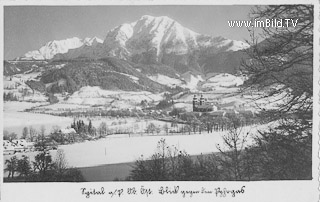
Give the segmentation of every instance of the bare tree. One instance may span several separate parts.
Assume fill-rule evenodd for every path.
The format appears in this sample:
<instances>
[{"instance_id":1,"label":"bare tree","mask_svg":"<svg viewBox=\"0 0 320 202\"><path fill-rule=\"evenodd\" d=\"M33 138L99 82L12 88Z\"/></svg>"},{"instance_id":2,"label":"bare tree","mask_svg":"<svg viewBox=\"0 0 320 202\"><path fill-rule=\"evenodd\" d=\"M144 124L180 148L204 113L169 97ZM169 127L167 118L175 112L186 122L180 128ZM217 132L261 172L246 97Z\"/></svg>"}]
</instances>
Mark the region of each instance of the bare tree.
<instances>
[{"instance_id":1,"label":"bare tree","mask_svg":"<svg viewBox=\"0 0 320 202\"><path fill-rule=\"evenodd\" d=\"M243 179L245 170L244 171L243 163L244 151L249 133L244 133L243 128L241 124L240 119L236 117L231 117L233 118L229 118L231 127L226 135L223 135L223 141L224 145L217 144L217 148L220 152L219 158L218 158L223 168L228 173L227 180L239 180Z\"/></svg>"},{"instance_id":2,"label":"bare tree","mask_svg":"<svg viewBox=\"0 0 320 202\"><path fill-rule=\"evenodd\" d=\"M33 142L35 137L36 137L37 132L36 129L35 129L31 126L29 126L29 129L30 141Z\"/></svg>"},{"instance_id":3,"label":"bare tree","mask_svg":"<svg viewBox=\"0 0 320 202\"><path fill-rule=\"evenodd\" d=\"M58 149L56 155L55 161L54 162L56 170L58 174L62 175L68 167L68 165L65 155L64 151L60 149Z\"/></svg>"},{"instance_id":4,"label":"bare tree","mask_svg":"<svg viewBox=\"0 0 320 202\"><path fill-rule=\"evenodd\" d=\"M256 7L252 12L251 17L256 20L277 19L282 19L282 23L286 23L285 18L289 22L282 27L268 26L262 27L262 34L260 34L260 40L255 34L254 30L250 30L251 36L251 47L246 50L248 57L242 64L242 72L250 78L246 81L246 87L256 94L258 98L267 101L262 103L260 116L267 121L277 121L278 126L269 130L261 131L256 136L254 145L248 149L254 152L259 159L259 173L265 179L310 179L312 174L312 123L313 101L313 52L314 4L304 5L277 5Z\"/></svg>"},{"instance_id":5,"label":"bare tree","mask_svg":"<svg viewBox=\"0 0 320 202\"><path fill-rule=\"evenodd\" d=\"M53 126L52 125L51 133L59 133L59 132L61 129L61 127L57 125Z\"/></svg>"},{"instance_id":6,"label":"bare tree","mask_svg":"<svg viewBox=\"0 0 320 202\"><path fill-rule=\"evenodd\" d=\"M277 113L280 117L283 113L302 113L310 118L312 115L313 75L313 26L314 12L313 5L277 5L256 7L252 12L251 17L257 21L264 21L267 19L290 19L287 24L280 28L272 26L262 27L262 35L256 36L255 30L250 30L251 35L250 48L245 51L250 58L242 62L242 72L249 77L246 85L253 90L258 90L259 98L267 98L268 102L272 102L276 110L271 111L274 117ZM268 108L260 107L268 111Z\"/></svg>"},{"instance_id":7,"label":"bare tree","mask_svg":"<svg viewBox=\"0 0 320 202\"><path fill-rule=\"evenodd\" d=\"M98 132L100 136L103 136L107 134L107 126L106 122L101 122L98 128Z\"/></svg>"},{"instance_id":8,"label":"bare tree","mask_svg":"<svg viewBox=\"0 0 320 202\"><path fill-rule=\"evenodd\" d=\"M156 132L156 127L154 123L149 123L151 124L148 124L146 131L147 133L151 133L154 134L155 130Z\"/></svg>"},{"instance_id":9,"label":"bare tree","mask_svg":"<svg viewBox=\"0 0 320 202\"><path fill-rule=\"evenodd\" d=\"M29 134L29 131L27 127L24 127L22 133L22 139L27 139Z\"/></svg>"},{"instance_id":10,"label":"bare tree","mask_svg":"<svg viewBox=\"0 0 320 202\"><path fill-rule=\"evenodd\" d=\"M3 170L8 171L8 178L10 178L10 175L12 179L14 176L15 171L17 171L17 166L18 160L16 156L14 156L12 157L11 158L6 160L5 162L6 168Z\"/></svg>"},{"instance_id":11,"label":"bare tree","mask_svg":"<svg viewBox=\"0 0 320 202\"><path fill-rule=\"evenodd\" d=\"M169 127L167 123L166 122L163 126L164 132L165 130L166 135L168 135L169 131Z\"/></svg>"}]
</instances>

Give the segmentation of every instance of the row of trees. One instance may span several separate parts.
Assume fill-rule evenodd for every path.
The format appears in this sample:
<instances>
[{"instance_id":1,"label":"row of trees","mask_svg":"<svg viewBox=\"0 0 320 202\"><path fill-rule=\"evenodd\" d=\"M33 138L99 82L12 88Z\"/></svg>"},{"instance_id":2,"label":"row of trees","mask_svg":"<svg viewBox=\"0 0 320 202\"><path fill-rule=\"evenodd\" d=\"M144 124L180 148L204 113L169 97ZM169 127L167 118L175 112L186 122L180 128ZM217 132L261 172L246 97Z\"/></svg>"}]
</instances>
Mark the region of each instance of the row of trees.
<instances>
[{"instance_id":1,"label":"row of trees","mask_svg":"<svg viewBox=\"0 0 320 202\"><path fill-rule=\"evenodd\" d=\"M19 159L15 156L10 158L5 161L5 171L8 172L8 177L3 179L6 182L16 181L35 182L39 181L44 182L53 182L57 181L70 182L74 182L85 181L80 171L74 168L69 168L66 161L65 156L62 150L58 150L57 154L54 160L49 152L42 152L36 155L33 161L30 161L29 157L24 155Z\"/></svg>"},{"instance_id":2,"label":"row of trees","mask_svg":"<svg viewBox=\"0 0 320 202\"><path fill-rule=\"evenodd\" d=\"M129 117L142 117L146 116L146 112L145 114L143 111L135 109L130 110L126 109L113 109L109 110L103 109L94 109L93 107L93 110L71 111L73 110L64 109L64 111L53 113L48 113L44 111L39 113L44 113L57 116L72 117L114 117L118 118Z\"/></svg>"},{"instance_id":3,"label":"row of trees","mask_svg":"<svg viewBox=\"0 0 320 202\"><path fill-rule=\"evenodd\" d=\"M93 125L90 119L88 124L85 124L83 120L77 120L79 121L74 120L71 124L71 128L75 129L75 133L64 134L59 126L53 126L51 131L49 135L44 138L48 141L55 142L61 144L73 143L74 142L81 141L89 137L95 137L99 134L99 138L112 133L112 131L108 129L106 122L102 122L97 129ZM20 138L33 142L37 142L41 140L45 136L46 130L44 126L41 126L40 131L31 126L22 128L22 134ZM19 138L17 133L4 130L3 139L11 141Z\"/></svg>"},{"instance_id":4,"label":"row of trees","mask_svg":"<svg viewBox=\"0 0 320 202\"><path fill-rule=\"evenodd\" d=\"M185 152L179 150L175 147L171 147L166 144L165 139L162 139L158 142L157 151L149 160L140 159L136 161L134 169L132 170L128 180L141 181L174 181L178 180L185 181L190 180L194 181L199 180L218 180L219 178L218 168L213 162L208 159L212 157L200 156L196 158L193 158Z\"/></svg>"},{"instance_id":5,"label":"row of trees","mask_svg":"<svg viewBox=\"0 0 320 202\"><path fill-rule=\"evenodd\" d=\"M16 155L13 156L9 159L5 160L5 168L4 170L8 172L8 177L3 180L8 181L58 181L71 182L84 181L82 174L77 169L68 167L68 164L64 154L63 150L58 150L54 160L49 150L51 146L49 139L45 137L43 133L37 140L35 145L36 149L39 153L35 156L33 161L30 161L29 157L24 155L19 160ZM18 172L18 176L14 175Z\"/></svg>"},{"instance_id":6,"label":"row of trees","mask_svg":"<svg viewBox=\"0 0 320 202\"><path fill-rule=\"evenodd\" d=\"M77 120L79 121L73 120L75 121L71 124L71 128L75 129L75 131L79 134L85 134L94 135L96 134L96 130L95 127L92 126L92 123L90 119L88 125L85 124L83 120Z\"/></svg>"},{"instance_id":7,"label":"row of trees","mask_svg":"<svg viewBox=\"0 0 320 202\"><path fill-rule=\"evenodd\" d=\"M18 101L19 99L14 93L10 92L6 93L5 91L3 94L3 100L6 101Z\"/></svg>"},{"instance_id":8,"label":"row of trees","mask_svg":"<svg viewBox=\"0 0 320 202\"><path fill-rule=\"evenodd\" d=\"M198 114L194 113L186 113L182 111L178 111L175 116L180 118L179 119L185 122L186 128L191 128L193 133L197 132L201 133L203 131L207 131L205 132L211 133L214 131L226 131L232 128L232 122L235 116L239 121L241 126L248 126L256 124L260 124L264 122L268 122L264 118L262 114L254 114L249 111L245 113L241 113L237 114L233 113L230 113L224 116L225 115L212 115L209 113ZM178 120L173 120L173 124L178 122Z\"/></svg>"},{"instance_id":9,"label":"row of trees","mask_svg":"<svg viewBox=\"0 0 320 202\"><path fill-rule=\"evenodd\" d=\"M44 134L45 133L45 129L43 125L40 130L40 131L37 130L31 126L29 127L24 127L22 130L22 134L21 139L24 139L32 141L30 142L36 141L40 134ZM4 130L3 135L3 140L7 140L11 141L15 139L18 139L18 134L14 132L10 132L6 130Z\"/></svg>"}]
</instances>

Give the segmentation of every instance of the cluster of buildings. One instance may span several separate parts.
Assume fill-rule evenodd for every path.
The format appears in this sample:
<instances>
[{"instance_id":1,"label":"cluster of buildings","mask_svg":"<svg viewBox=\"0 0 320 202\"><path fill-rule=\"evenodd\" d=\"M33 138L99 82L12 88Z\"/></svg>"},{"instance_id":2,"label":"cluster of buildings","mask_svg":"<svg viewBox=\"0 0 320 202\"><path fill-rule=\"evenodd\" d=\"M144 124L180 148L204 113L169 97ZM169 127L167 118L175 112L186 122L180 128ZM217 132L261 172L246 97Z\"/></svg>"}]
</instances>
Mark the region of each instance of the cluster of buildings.
<instances>
[{"instance_id":1,"label":"cluster of buildings","mask_svg":"<svg viewBox=\"0 0 320 202\"><path fill-rule=\"evenodd\" d=\"M23 139L18 139L20 140L13 140L11 141L7 140L3 140L3 154L13 154L17 152L30 151L34 148L34 143L32 142L27 142L27 141Z\"/></svg>"},{"instance_id":2,"label":"cluster of buildings","mask_svg":"<svg viewBox=\"0 0 320 202\"><path fill-rule=\"evenodd\" d=\"M227 115L227 114L231 114L235 115L240 114L250 117L254 117L256 112L254 111L241 108L233 108L236 106L234 102L229 103L229 105L233 107L228 109L227 107L218 110L218 108L216 105L216 103L208 101L201 93L200 97L199 97L196 95L194 95L192 102L193 112L209 112L210 114L211 115L217 117L223 117Z\"/></svg>"}]
</instances>

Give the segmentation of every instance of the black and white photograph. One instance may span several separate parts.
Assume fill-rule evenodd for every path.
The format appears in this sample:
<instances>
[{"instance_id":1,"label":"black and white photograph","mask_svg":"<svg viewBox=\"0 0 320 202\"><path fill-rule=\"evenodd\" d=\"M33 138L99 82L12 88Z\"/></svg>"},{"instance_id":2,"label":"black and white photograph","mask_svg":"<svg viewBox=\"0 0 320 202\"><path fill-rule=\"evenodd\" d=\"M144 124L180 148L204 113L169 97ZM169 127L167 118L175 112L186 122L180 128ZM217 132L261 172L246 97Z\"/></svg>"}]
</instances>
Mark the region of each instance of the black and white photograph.
<instances>
[{"instance_id":1,"label":"black and white photograph","mask_svg":"<svg viewBox=\"0 0 320 202\"><path fill-rule=\"evenodd\" d=\"M128 4L122 5L49 5L23 4L3 5L3 76L2 82L3 102L2 132L3 136L2 175L1 190L11 189L10 194L1 191L1 199L15 201L24 197L14 195L13 187L36 186L71 186L88 187L75 190L84 199L107 195L107 185L123 185L136 182L140 192L141 182L153 185L161 182L163 187L150 192L141 190L141 194L167 194L182 193L181 199L201 200L200 194L212 194L212 198L206 196L209 202L228 195L228 191L202 191L182 191L183 183L205 184L228 183L245 192L242 184L254 187L256 183L295 183L318 184L318 168L319 90L318 86L319 56L318 45L319 15L318 2L263 4L259 1L250 1L250 4L215 5L211 3L187 5ZM305 192L300 197L306 201L318 200L317 185L308 196ZM98 183L108 183L104 187L90 188ZM176 182L178 186L166 187L164 183ZM236 194L228 196L230 200L241 196Z\"/></svg>"}]
</instances>

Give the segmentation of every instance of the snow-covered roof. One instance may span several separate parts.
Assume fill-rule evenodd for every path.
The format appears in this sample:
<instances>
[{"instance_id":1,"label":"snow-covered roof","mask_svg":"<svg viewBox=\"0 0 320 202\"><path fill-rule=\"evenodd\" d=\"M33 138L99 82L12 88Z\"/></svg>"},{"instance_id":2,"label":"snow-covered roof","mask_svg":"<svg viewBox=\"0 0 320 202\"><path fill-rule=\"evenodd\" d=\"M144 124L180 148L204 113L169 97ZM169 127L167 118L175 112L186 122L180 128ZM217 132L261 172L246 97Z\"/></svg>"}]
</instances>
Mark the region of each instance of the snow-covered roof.
<instances>
[{"instance_id":1,"label":"snow-covered roof","mask_svg":"<svg viewBox=\"0 0 320 202\"><path fill-rule=\"evenodd\" d=\"M72 133L76 133L76 132L74 128L64 128L66 129L61 129L61 133L68 134Z\"/></svg>"}]
</instances>

